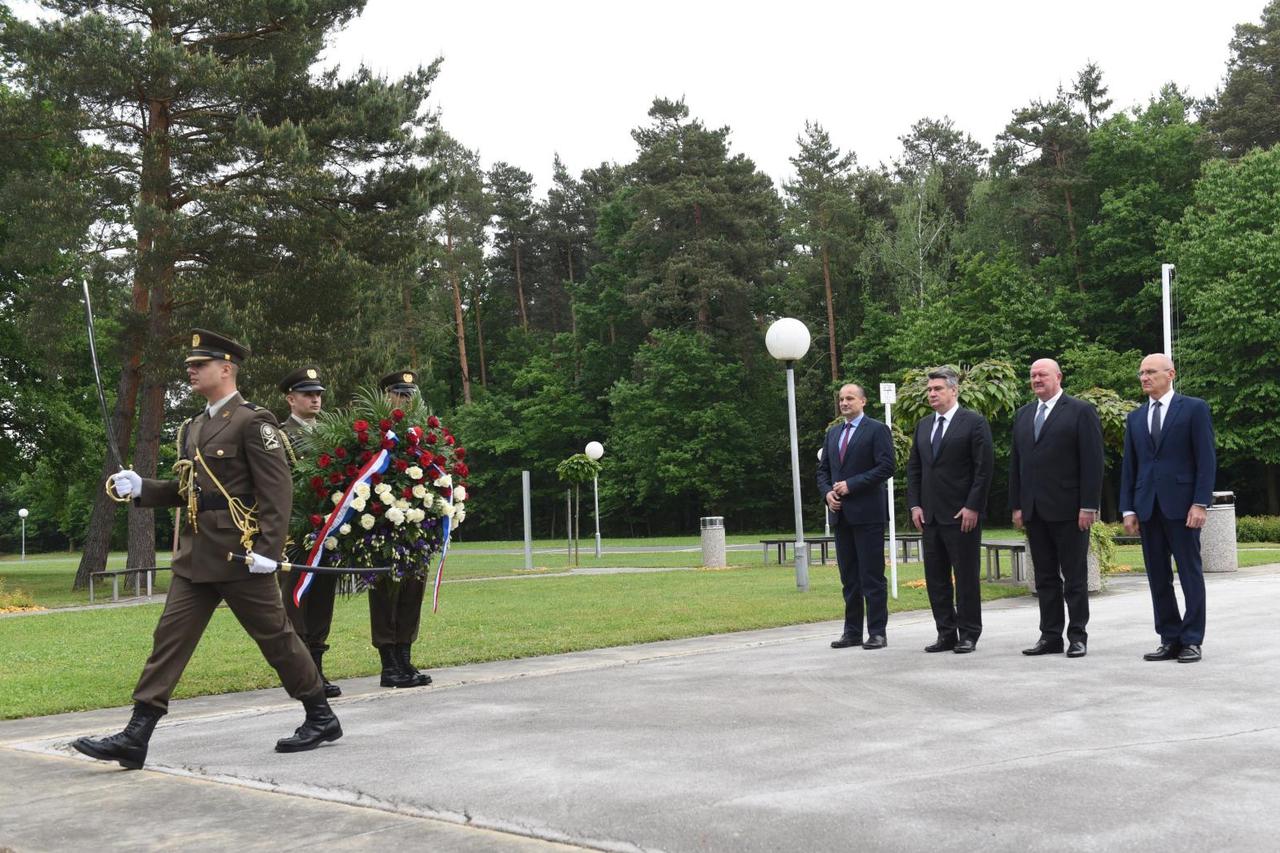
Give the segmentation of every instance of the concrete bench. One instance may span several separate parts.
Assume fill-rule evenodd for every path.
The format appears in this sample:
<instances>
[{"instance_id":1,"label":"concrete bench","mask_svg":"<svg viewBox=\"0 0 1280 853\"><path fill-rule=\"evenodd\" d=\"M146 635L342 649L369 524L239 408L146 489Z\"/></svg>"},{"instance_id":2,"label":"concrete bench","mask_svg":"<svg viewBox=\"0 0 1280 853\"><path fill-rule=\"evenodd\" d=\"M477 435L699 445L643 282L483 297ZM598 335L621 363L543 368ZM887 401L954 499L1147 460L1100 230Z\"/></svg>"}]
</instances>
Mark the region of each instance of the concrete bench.
<instances>
[{"instance_id":1,"label":"concrete bench","mask_svg":"<svg viewBox=\"0 0 1280 853\"><path fill-rule=\"evenodd\" d=\"M89 580L89 600L92 604L95 599L95 579L111 578L112 588L112 601L119 601L119 583L121 576L130 574L134 575L135 596L141 596L142 576L146 574L146 594L149 598L152 594L155 573L159 571L167 571L171 567L136 567L113 570L104 570L90 573Z\"/></svg>"},{"instance_id":2,"label":"concrete bench","mask_svg":"<svg viewBox=\"0 0 1280 853\"><path fill-rule=\"evenodd\" d=\"M1006 551L1010 557L1012 580L1025 582L1027 577L1026 565L1027 543L1023 540L982 540L981 545L985 552L986 562L986 580L991 581L997 581L1001 579L1001 554Z\"/></svg>"},{"instance_id":3,"label":"concrete bench","mask_svg":"<svg viewBox=\"0 0 1280 853\"><path fill-rule=\"evenodd\" d=\"M901 562L910 561L913 550L917 559L921 556L920 545L921 533L900 533L896 535ZM762 539L762 562L767 565L770 547L776 548L778 565L786 562L786 551L788 546L794 544L794 537L785 539L779 538ZM825 565L828 557L828 548L834 544L834 536L816 536L805 539L806 545L819 544L820 562Z\"/></svg>"}]
</instances>

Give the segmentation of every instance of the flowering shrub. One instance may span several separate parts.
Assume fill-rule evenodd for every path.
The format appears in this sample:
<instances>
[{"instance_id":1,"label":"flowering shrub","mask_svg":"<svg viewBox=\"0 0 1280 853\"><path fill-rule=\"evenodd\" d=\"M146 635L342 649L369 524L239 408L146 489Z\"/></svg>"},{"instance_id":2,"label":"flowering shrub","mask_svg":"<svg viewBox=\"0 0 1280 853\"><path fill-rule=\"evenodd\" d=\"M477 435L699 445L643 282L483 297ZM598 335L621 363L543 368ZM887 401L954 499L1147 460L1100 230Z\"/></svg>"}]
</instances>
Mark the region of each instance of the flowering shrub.
<instances>
[{"instance_id":1,"label":"flowering shrub","mask_svg":"<svg viewBox=\"0 0 1280 853\"><path fill-rule=\"evenodd\" d=\"M443 548L446 533L465 521L468 496L466 451L436 416L429 413L419 397L395 407L376 389L363 389L351 409L321 413L315 426L294 443L299 462L294 468L295 495L292 539L301 552L296 561L321 566L390 567L392 578L426 577L432 558ZM365 586L377 578L373 574L360 576Z\"/></svg>"}]
</instances>

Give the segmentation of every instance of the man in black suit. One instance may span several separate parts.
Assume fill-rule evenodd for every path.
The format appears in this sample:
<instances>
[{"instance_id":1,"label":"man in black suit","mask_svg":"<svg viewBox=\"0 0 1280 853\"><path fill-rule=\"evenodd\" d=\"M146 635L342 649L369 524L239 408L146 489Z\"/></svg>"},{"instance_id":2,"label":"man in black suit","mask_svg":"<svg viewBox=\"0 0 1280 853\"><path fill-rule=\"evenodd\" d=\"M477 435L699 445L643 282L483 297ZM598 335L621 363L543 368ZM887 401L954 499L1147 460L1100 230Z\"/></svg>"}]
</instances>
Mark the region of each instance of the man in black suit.
<instances>
[{"instance_id":1,"label":"man in black suit","mask_svg":"<svg viewBox=\"0 0 1280 853\"><path fill-rule=\"evenodd\" d=\"M928 373L927 398L934 412L917 423L909 457L907 500L914 526L921 531L926 584L938 634L936 642L926 647L925 652L973 653L982 628L979 578L981 527L991 481L994 459L990 426L983 416L958 404L958 375L949 368L940 368ZM952 571L955 577L953 604Z\"/></svg>"},{"instance_id":2,"label":"man in black suit","mask_svg":"<svg viewBox=\"0 0 1280 853\"><path fill-rule=\"evenodd\" d=\"M1205 625L1205 589L1200 548L1201 530L1206 522L1216 473L1215 441L1209 408L1204 400L1175 393L1171 384L1176 374L1171 358L1159 353L1146 356L1140 366L1139 379L1147 401L1127 416L1119 503L1128 535L1140 534L1160 646L1143 657L1149 661L1177 660L1181 663L1200 662ZM1176 560L1186 611L1180 615L1174 590L1171 557Z\"/></svg>"},{"instance_id":3,"label":"man in black suit","mask_svg":"<svg viewBox=\"0 0 1280 853\"><path fill-rule=\"evenodd\" d=\"M835 519L835 544L845 606L843 635L830 644L834 649L861 645L866 649L886 648L887 590L884 569L884 541L887 516L887 480L893 476L895 464L892 436L888 426L864 414L867 398L862 386L848 383L840 388L839 409L844 420L828 429L817 472L817 485ZM862 641L864 598L867 630L867 642Z\"/></svg>"},{"instance_id":4,"label":"man in black suit","mask_svg":"<svg viewBox=\"0 0 1280 853\"><path fill-rule=\"evenodd\" d=\"M1077 658L1087 655L1087 624L1089 616L1087 559L1090 527L1097 520L1104 463L1100 418L1092 405L1063 393L1060 366L1052 359L1039 359L1030 366L1030 383L1037 400L1020 408L1014 417L1009 488L1013 525L1026 531L1035 570L1035 583L1040 613L1040 639L1022 654L1033 656L1063 652L1064 596L1067 613L1067 657Z\"/></svg>"}]
</instances>

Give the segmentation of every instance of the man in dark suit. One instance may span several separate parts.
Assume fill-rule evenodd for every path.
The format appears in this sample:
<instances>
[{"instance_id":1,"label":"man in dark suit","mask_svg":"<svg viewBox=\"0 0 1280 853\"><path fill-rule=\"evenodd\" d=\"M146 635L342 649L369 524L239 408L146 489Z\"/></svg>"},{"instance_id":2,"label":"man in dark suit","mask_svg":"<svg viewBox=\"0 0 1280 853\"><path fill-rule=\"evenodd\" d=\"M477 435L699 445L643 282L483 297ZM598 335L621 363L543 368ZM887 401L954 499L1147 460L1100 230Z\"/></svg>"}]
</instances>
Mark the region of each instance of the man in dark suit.
<instances>
[{"instance_id":1,"label":"man in dark suit","mask_svg":"<svg viewBox=\"0 0 1280 853\"><path fill-rule=\"evenodd\" d=\"M1205 627L1205 591L1199 539L1211 502L1216 469L1215 441L1209 408L1203 400L1175 393L1171 385L1176 374L1172 360L1164 354L1152 354L1143 359L1138 376L1147 400L1127 416L1119 503L1128 535L1140 534L1160 646L1143 657L1150 662L1175 659L1182 663L1199 662ZM1172 558L1176 562L1185 602L1185 612L1180 615L1173 585Z\"/></svg>"},{"instance_id":2,"label":"man in dark suit","mask_svg":"<svg viewBox=\"0 0 1280 853\"><path fill-rule=\"evenodd\" d=\"M981 527L991 481L994 459L990 426L983 416L958 404L958 375L947 367L928 373L927 398L934 412L917 423L909 457L907 500L915 527L921 531L927 590L938 634L936 642L926 647L927 652L953 651L960 654L973 652L982 630L979 575ZM953 603L952 571L955 576Z\"/></svg>"},{"instance_id":3,"label":"man in dark suit","mask_svg":"<svg viewBox=\"0 0 1280 853\"><path fill-rule=\"evenodd\" d=\"M1009 477L1009 492L1014 526L1025 528L1035 569L1035 581L1040 613L1040 638L1022 654L1033 656L1063 652L1064 596L1069 620L1066 626L1069 658L1087 655L1087 624L1089 616L1087 559L1090 527L1097 520L1104 463L1100 420L1094 406L1062 392L1062 372L1054 359L1039 359L1030 366L1030 382L1037 401L1022 406L1015 415Z\"/></svg>"},{"instance_id":4,"label":"man in dark suit","mask_svg":"<svg viewBox=\"0 0 1280 853\"><path fill-rule=\"evenodd\" d=\"M867 397L861 385L847 384L840 389L838 405L844 421L828 429L817 473L818 488L835 520L835 544L845 606L843 635L830 644L834 649L860 645L867 650L887 647L887 587L884 570L884 541L887 516L887 480L893 476L895 464L892 436L888 426L864 414ZM867 632L867 642L862 641L864 598Z\"/></svg>"},{"instance_id":5,"label":"man in dark suit","mask_svg":"<svg viewBox=\"0 0 1280 853\"><path fill-rule=\"evenodd\" d=\"M175 480L144 479L130 469L111 475L113 492L142 508L179 507L179 543L172 565L172 581L153 637L153 648L135 688L133 715L123 732L104 738L78 738L71 745L86 755L134 769L142 767L156 723L166 713L172 693L218 605L224 602L278 674L289 695L303 702L307 716L294 735L276 742L277 752L306 751L343 736L340 725L328 704L316 665L288 621L274 574L285 543L293 493L290 469L275 417L267 410L243 400L235 387L240 364L249 356L249 348L225 337L198 328L193 335L185 369L192 391L206 400L205 410L180 426ZM226 559L232 551L248 553L251 565Z\"/></svg>"}]
</instances>

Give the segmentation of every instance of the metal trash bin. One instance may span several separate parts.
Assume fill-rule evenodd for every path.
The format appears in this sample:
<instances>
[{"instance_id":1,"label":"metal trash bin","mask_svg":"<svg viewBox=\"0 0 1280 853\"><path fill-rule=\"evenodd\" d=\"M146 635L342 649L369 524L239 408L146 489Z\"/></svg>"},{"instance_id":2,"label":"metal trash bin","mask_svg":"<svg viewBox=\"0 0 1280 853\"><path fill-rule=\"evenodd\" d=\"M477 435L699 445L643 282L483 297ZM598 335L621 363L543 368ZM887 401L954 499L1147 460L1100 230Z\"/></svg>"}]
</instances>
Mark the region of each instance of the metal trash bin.
<instances>
[{"instance_id":1,"label":"metal trash bin","mask_svg":"<svg viewBox=\"0 0 1280 853\"><path fill-rule=\"evenodd\" d=\"M727 568L724 520L720 515L700 518L701 534L702 566L709 568Z\"/></svg>"},{"instance_id":2,"label":"metal trash bin","mask_svg":"<svg viewBox=\"0 0 1280 853\"><path fill-rule=\"evenodd\" d=\"M1204 572L1232 572L1238 570L1238 561L1234 493L1230 491L1213 492L1213 504L1208 508L1206 524L1201 532L1201 553Z\"/></svg>"}]
</instances>

